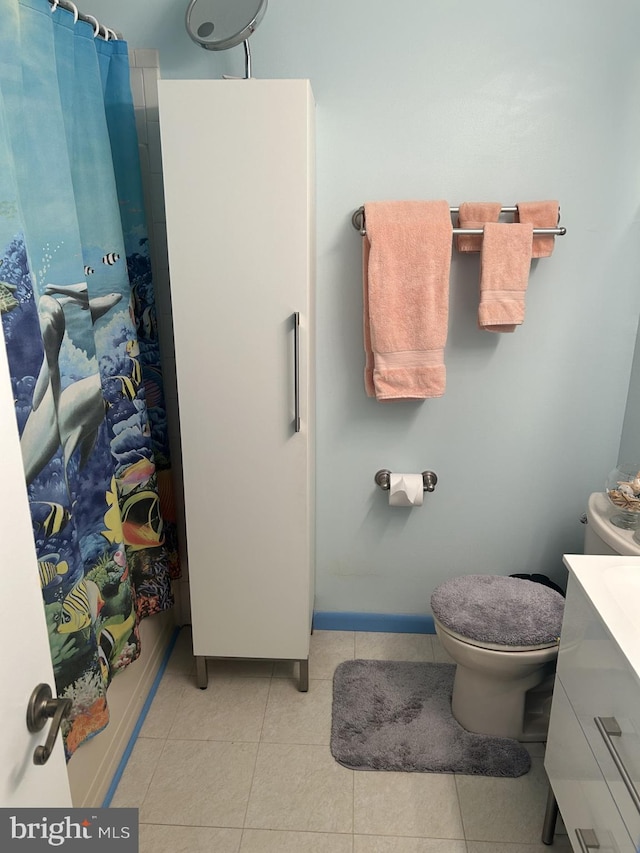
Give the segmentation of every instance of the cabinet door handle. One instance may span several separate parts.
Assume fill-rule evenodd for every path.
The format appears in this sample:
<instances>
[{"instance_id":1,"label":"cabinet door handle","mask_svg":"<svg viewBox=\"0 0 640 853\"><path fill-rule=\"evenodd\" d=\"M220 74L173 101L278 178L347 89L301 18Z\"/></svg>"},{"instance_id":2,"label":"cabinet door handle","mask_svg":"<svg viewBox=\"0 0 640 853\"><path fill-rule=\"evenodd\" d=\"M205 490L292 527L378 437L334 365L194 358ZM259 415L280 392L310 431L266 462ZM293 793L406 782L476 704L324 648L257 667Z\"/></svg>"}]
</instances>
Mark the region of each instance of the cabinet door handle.
<instances>
[{"instance_id":1,"label":"cabinet door handle","mask_svg":"<svg viewBox=\"0 0 640 853\"><path fill-rule=\"evenodd\" d=\"M609 751L617 769L637 811L640 812L640 795L636 786L625 766L623 760L618 751L613 738L622 736L622 732L618 723L614 717L601 717L595 716L594 721Z\"/></svg>"},{"instance_id":2,"label":"cabinet door handle","mask_svg":"<svg viewBox=\"0 0 640 853\"><path fill-rule=\"evenodd\" d=\"M296 433L301 432L300 407L300 319L300 313L295 311L293 315L294 329L294 429Z\"/></svg>"},{"instance_id":3,"label":"cabinet door handle","mask_svg":"<svg viewBox=\"0 0 640 853\"><path fill-rule=\"evenodd\" d=\"M584 829L576 828L576 834L579 846L582 853L588 853L589 850L600 848L600 844L593 829Z\"/></svg>"}]
</instances>

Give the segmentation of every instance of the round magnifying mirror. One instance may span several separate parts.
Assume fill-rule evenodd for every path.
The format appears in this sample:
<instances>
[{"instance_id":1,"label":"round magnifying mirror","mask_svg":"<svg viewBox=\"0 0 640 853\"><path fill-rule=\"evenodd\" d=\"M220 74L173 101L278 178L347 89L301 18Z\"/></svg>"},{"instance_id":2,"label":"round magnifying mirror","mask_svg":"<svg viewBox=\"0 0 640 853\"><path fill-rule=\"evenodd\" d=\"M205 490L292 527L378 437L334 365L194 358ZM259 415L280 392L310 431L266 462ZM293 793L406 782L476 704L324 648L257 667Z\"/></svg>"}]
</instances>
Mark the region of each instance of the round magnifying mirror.
<instances>
[{"instance_id":1,"label":"round magnifying mirror","mask_svg":"<svg viewBox=\"0 0 640 853\"><path fill-rule=\"evenodd\" d=\"M264 16L268 0L191 0L186 13L186 28L189 35L194 41L206 49L215 50L224 50L238 45L249 38Z\"/></svg>"}]
</instances>

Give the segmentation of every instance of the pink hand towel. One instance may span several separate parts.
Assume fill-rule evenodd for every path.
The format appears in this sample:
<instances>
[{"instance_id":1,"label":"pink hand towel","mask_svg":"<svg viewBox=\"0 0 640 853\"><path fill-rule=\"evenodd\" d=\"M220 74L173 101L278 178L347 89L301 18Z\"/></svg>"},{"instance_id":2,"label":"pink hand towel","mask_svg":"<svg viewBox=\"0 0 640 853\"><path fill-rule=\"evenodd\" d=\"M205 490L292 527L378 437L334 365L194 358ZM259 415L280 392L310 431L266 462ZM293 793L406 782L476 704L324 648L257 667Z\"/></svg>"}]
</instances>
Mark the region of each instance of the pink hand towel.
<instances>
[{"instance_id":1,"label":"pink hand towel","mask_svg":"<svg viewBox=\"0 0 640 853\"><path fill-rule=\"evenodd\" d=\"M365 386L368 394L379 400L410 400L443 396L446 383L444 352L448 328L448 306L452 227L448 201L403 202L377 202L365 204L366 233L363 257L365 369Z\"/></svg>"},{"instance_id":2,"label":"pink hand towel","mask_svg":"<svg viewBox=\"0 0 640 853\"><path fill-rule=\"evenodd\" d=\"M531 223L534 227L553 228L558 225L559 217L559 201L551 200L549 201L527 202L518 202L516 206L518 210L517 219L520 223ZM555 235L538 235L533 238L532 258L548 257L552 254L555 243Z\"/></svg>"},{"instance_id":3,"label":"pink hand towel","mask_svg":"<svg viewBox=\"0 0 640 853\"><path fill-rule=\"evenodd\" d=\"M501 210L501 204L492 202L464 202L459 205L458 226L466 228L482 228L486 222L498 222ZM456 245L459 252L480 252L482 247L482 235L455 235Z\"/></svg>"},{"instance_id":4,"label":"pink hand towel","mask_svg":"<svg viewBox=\"0 0 640 853\"><path fill-rule=\"evenodd\" d=\"M533 228L532 224L506 223L487 223L484 228L484 234L481 257L480 302L478 316L478 327L493 332L512 332L524 321L525 307L525 296L528 283L533 237Z\"/></svg>"}]
</instances>

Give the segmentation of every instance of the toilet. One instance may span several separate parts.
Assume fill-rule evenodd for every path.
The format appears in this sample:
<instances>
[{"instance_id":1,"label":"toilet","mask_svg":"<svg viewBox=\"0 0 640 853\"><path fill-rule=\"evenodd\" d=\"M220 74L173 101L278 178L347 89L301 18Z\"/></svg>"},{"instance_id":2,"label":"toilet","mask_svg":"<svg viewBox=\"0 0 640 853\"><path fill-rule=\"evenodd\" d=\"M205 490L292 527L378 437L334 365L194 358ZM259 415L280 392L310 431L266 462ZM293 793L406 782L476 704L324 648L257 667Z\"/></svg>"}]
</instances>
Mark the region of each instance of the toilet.
<instances>
[{"instance_id":1,"label":"toilet","mask_svg":"<svg viewBox=\"0 0 640 853\"><path fill-rule=\"evenodd\" d=\"M452 697L452 714L467 731L527 741L545 740L549 712L546 706L550 701L564 607L564 596L549 587L524 579L493 575L469 575L450 579L435 589L431 600L436 632L444 648L457 664Z\"/></svg>"},{"instance_id":2,"label":"toilet","mask_svg":"<svg viewBox=\"0 0 640 853\"><path fill-rule=\"evenodd\" d=\"M556 661L565 599L555 590L530 580L493 575L470 575L449 579L434 590L431 601L436 632L444 648L457 665L452 696L452 714L467 731L490 735L513 738L525 742L546 740ZM612 554L640 556L640 545L633 541L633 532L616 527L608 521L614 509L605 493L593 493L588 502L584 549L587 554Z\"/></svg>"}]
</instances>

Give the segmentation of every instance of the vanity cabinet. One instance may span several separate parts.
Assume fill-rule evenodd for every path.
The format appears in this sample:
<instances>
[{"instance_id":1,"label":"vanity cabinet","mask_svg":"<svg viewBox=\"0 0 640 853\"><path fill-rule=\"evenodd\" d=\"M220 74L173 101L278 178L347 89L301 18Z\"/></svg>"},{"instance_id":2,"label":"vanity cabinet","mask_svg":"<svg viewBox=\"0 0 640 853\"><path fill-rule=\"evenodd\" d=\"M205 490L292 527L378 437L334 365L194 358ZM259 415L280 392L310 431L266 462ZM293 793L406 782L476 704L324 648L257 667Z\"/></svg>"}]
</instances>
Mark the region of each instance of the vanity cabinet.
<instances>
[{"instance_id":1,"label":"vanity cabinet","mask_svg":"<svg viewBox=\"0 0 640 853\"><path fill-rule=\"evenodd\" d=\"M620 605L621 600L611 593L617 581L613 571L607 576L608 567L630 562L628 558L589 557L566 557L570 572L545 760L548 777L573 848L578 853L597 849L601 852L635 853L640 847L640 681L637 668L635 633L639 635L640 617L635 620ZM636 569L640 578L639 561Z\"/></svg>"},{"instance_id":2,"label":"vanity cabinet","mask_svg":"<svg viewBox=\"0 0 640 853\"><path fill-rule=\"evenodd\" d=\"M314 101L308 80L160 80L159 107L184 480L187 550L193 638L199 686L206 687L206 657L289 659L300 661L300 689L307 689L309 648L314 596L314 291Z\"/></svg>"}]
</instances>

